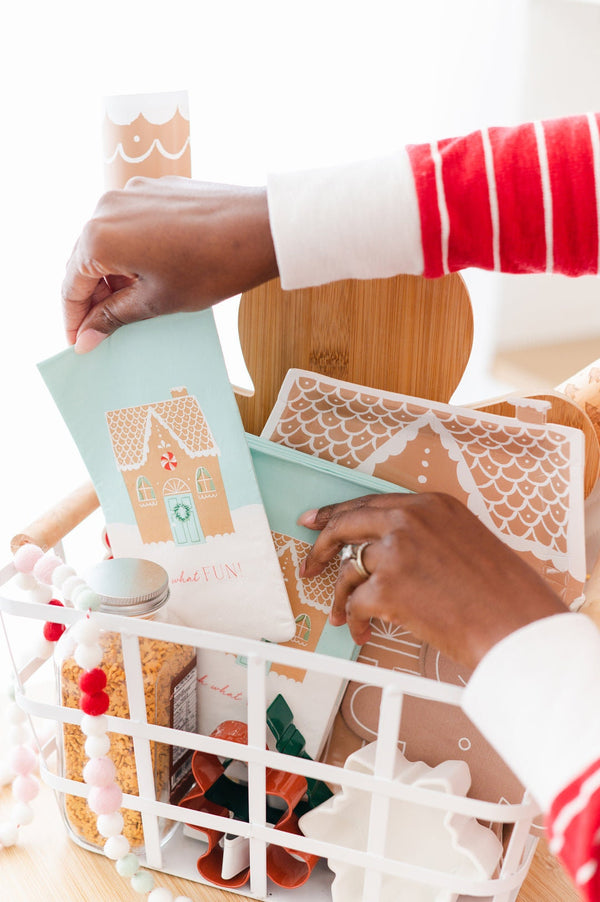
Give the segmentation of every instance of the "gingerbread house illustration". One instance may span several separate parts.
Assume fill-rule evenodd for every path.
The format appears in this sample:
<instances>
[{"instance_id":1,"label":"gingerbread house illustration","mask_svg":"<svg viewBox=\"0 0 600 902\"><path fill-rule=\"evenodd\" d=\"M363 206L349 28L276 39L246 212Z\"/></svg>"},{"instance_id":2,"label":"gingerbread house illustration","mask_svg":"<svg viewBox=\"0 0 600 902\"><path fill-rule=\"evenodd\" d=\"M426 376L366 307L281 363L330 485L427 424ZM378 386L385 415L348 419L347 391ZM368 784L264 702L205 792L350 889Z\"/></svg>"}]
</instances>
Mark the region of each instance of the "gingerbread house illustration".
<instances>
[{"instance_id":1,"label":"gingerbread house illustration","mask_svg":"<svg viewBox=\"0 0 600 902\"><path fill-rule=\"evenodd\" d=\"M323 629L326 623L333 598L334 587L339 571L340 563L338 558L332 561L323 573L312 579L301 579L298 574L300 563L306 556L311 547L308 543L273 531L272 535L296 625L295 635L291 640L280 644L309 651L315 650ZM284 675L302 683L307 672L298 668L272 663L271 670Z\"/></svg>"},{"instance_id":2,"label":"gingerbread house illustration","mask_svg":"<svg viewBox=\"0 0 600 902\"><path fill-rule=\"evenodd\" d=\"M488 527L537 569L549 582L567 605L580 598L585 574L583 560L576 566L574 548L583 547L583 537L577 531L583 521L575 513L577 504L582 504L574 474L582 463L570 431L540 423L540 409L530 412L538 422L526 422L368 389L294 369L288 373L272 416L264 430L265 437L293 448L384 479L414 491L441 491L454 495L469 507Z\"/></svg>"},{"instance_id":3,"label":"gingerbread house illustration","mask_svg":"<svg viewBox=\"0 0 600 902\"><path fill-rule=\"evenodd\" d=\"M106 412L106 418L116 463L123 477L143 543L172 541L181 546L203 543L209 537L234 533L234 529L219 462L219 452L210 429L196 398L188 394L186 388L171 389L171 400Z\"/></svg>"}]
</instances>

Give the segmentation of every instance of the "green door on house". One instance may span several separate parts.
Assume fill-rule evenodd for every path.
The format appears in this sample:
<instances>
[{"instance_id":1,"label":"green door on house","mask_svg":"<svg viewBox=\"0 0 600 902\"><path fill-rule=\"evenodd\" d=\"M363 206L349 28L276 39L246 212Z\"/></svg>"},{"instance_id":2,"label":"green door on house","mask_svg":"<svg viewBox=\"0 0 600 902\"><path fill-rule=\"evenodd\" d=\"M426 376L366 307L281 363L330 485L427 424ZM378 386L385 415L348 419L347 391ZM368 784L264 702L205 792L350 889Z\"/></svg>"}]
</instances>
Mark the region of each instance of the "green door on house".
<instances>
[{"instance_id":1,"label":"green door on house","mask_svg":"<svg viewBox=\"0 0 600 902\"><path fill-rule=\"evenodd\" d=\"M197 513L191 493L180 493L164 496L172 534L176 545L189 545L206 542L201 528Z\"/></svg>"}]
</instances>

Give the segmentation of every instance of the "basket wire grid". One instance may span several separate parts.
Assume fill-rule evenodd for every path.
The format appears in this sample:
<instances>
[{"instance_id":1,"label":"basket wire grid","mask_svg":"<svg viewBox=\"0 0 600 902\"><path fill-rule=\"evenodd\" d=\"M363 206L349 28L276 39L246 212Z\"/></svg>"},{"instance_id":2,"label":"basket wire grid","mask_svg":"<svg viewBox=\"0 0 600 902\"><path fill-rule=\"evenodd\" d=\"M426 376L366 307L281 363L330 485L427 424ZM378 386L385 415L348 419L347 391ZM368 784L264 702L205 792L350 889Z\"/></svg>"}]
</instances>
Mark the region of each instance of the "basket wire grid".
<instances>
[{"instance_id":1,"label":"basket wire grid","mask_svg":"<svg viewBox=\"0 0 600 902\"><path fill-rule=\"evenodd\" d=\"M122 806L140 812L144 831L144 862L147 867L204 883L195 867L199 843L182 835L181 827L162 848L158 820L166 819L248 838L250 855L250 888L226 890L253 899L289 899L290 891L275 886L267 877L266 852L270 843L364 869L362 902L377 902L381 897L382 878L387 874L439 889L444 898L476 899L491 902L514 902L528 870L537 843L529 831L540 809L526 795L520 804L495 803L392 781L404 694L460 706L463 688L412 675L254 640L210 632L179 625L101 613L94 614L100 628L121 633L130 718L108 716L109 731L132 736L140 796L124 794ZM312 760L285 755L267 748L267 670L270 663L284 664L379 687L382 691L374 774L363 773ZM139 643L140 636L243 656L246 660L248 745L147 723ZM499 868L491 879L471 879L385 857L389 810L392 799L415 803L500 825L512 825ZM367 849L362 850L276 830L266 819L266 771L267 767L371 793ZM150 742L159 742L247 762L248 778L249 822L179 807L156 799ZM0 594L0 615L15 675L15 701L32 718L43 718L58 723L81 723L82 711L39 699L25 693L28 681L43 668L53 664L37 657L18 664L10 640L9 622L15 617L46 621L46 606L8 596ZM87 797L87 785L58 775L56 765L57 738L40 747L40 770L43 781L57 792ZM299 902L331 899L331 872L319 865L304 886L291 891L291 897ZM86 614L69 607L53 607L53 620L70 626ZM5 587L17 573L12 563L0 570L0 588Z\"/></svg>"}]
</instances>

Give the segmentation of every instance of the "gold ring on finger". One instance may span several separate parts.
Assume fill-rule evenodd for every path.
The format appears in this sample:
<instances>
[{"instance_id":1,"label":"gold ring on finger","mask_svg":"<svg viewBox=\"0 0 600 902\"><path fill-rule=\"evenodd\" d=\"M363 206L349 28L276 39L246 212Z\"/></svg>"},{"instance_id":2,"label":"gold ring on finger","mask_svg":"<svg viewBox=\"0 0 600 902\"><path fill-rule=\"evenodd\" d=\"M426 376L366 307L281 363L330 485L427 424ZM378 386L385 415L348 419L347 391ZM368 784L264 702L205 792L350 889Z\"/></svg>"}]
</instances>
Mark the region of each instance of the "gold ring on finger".
<instances>
[{"instance_id":1,"label":"gold ring on finger","mask_svg":"<svg viewBox=\"0 0 600 902\"><path fill-rule=\"evenodd\" d=\"M371 573L364 564L363 557L364 550L371 543L365 542L356 547L356 551L355 556L351 558L353 565L360 576L364 579L368 579Z\"/></svg>"}]
</instances>

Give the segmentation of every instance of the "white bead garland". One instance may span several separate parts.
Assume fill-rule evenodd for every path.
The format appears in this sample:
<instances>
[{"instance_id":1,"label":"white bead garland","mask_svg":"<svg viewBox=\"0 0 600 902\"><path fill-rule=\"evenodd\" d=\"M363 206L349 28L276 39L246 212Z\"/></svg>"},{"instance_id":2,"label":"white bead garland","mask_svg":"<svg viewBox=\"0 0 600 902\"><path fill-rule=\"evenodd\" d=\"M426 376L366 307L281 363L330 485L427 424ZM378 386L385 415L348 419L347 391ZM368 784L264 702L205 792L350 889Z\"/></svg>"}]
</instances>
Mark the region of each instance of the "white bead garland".
<instances>
[{"instance_id":1,"label":"white bead garland","mask_svg":"<svg viewBox=\"0 0 600 902\"><path fill-rule=\"evenodd\" d=\"M98 715L83 713L81 729L86 738L85 751L88 758L82 776L89 788L88 805L97 815L97 830L106 840L104 851L107 858L114 860L117 872L130 880L133 890L142 895L148 894L148 902L193 902L188 896L174 896L168 888L155 887L153 874L141 868L139 858L130 851L130 844L123 832L124 822L121 812L122 792L115 778L114 764L106 757L110 749L107 717L103 713ZM35 545L27 544L17 550L14 561L18 573L17 582L37 603L49 603L53 598L52 587L60 591L66 601L89 615L77 623L70 634L74 640L74 659L84 672L96 671L102 660L102 650L99 640L101 631L90 616L99 606L99 598L75 572L52 552L45 553ZM33 811L28 804L39 792L39 783L31 774L38 760L25 743L28 735L24 725L28 717L14 701L9 705L7 716L10 738L14 748L11 754L11 766L0 766L0 787L12 781L16 803L9 821L0 824L0 847L8 847L17 843L19 826L32 823ZM35 650L38 657L45 659L52 655L55 641L41 636Z\"/></svg>"}]
</instances>

